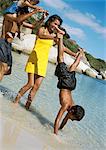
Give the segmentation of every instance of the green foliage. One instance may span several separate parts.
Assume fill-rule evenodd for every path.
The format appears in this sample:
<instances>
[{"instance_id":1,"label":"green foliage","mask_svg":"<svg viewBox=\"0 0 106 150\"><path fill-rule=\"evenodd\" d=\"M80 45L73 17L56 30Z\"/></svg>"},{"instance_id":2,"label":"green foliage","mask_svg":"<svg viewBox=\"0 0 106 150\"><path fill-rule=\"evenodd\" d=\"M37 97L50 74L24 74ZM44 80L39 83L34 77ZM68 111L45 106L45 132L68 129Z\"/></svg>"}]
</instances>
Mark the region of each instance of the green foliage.
<instances>
[{"instance_id":1,"label":"green foliage","mask_svg":"<svg viewBox=\"0 0 106 150\"><path fill-rule=\"evenodd\" d=\"M85 52L85 55L91 66L92 67L96 70L98 71L102 70L106 70L106 62L103 60L94 58L93 56L88 53Z\"/></svg>"},{"instance_id":2,"label":"green foliage","mask_svg":"<svg viewBox=\"0 0 106 150\"><path fill-rule=\"evenodd\" d=\"M78 49L78 45L76 44L71 44L70 40L65 38L64 38L63 42L65 46L71 50L71 51L75 52L79 51L76 49Z\"/></svg>"}]
</instances>

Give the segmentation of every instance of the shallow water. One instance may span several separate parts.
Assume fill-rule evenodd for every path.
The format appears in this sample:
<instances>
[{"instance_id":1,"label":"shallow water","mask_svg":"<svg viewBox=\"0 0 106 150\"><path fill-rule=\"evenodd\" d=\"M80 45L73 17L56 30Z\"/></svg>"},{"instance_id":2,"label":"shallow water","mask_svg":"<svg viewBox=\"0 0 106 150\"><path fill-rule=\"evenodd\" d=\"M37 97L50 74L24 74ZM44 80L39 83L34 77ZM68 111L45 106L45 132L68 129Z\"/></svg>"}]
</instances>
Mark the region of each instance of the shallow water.
<instances>
[{"instance_id":1,"label":"shallow water","mask_svg":"<svg viewBox=\"0 0 106 150\"><path fill-rule=\"evenodd\" d=\"M27 98L27 94L22 98L19 107L14 108L11 102L15 97L18 91L27 81L27 75L24 71L25 64L27 60L27 56L22 54L18 54L13 52L13 68L12 75L6 76L0 84L0 91L2 92L0 95L1 111L1 115L11 119L20 124L22 128L26 128L33 134L37 134L46 142L48 146L51 146L51 149L60 150L60 149L67 150L106 150L106 116L105 112L106 108L106 81L97 80L86 76L77 74L77 86L73 93L73 98L76 104L82 105L85 109L86 114L83 120L79 122L73 121L75 122L69 121L62 131L59 131L58 140L53 134L53 126L54 120L60 107L59 103L58 94L59 91L56 87L57 79L54 75L55 65L49 63L48 67L47 76L44 80L31 106L30 111L27 111L23 108ZM34 150L40 150L35 148L34 148Z\"/></svg>"}]
</instances>

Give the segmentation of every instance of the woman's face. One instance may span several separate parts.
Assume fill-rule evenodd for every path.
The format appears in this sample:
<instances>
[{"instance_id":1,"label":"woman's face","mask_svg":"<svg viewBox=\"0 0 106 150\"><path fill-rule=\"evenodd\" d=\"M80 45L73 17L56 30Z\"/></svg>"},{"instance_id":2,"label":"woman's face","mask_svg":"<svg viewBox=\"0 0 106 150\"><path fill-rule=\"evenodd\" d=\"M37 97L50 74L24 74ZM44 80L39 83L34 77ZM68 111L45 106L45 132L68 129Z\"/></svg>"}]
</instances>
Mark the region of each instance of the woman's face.
<instances>
[{"instance_id":1,"label":"woman's face","mask_svg":"<svg viewBox=\"0 0 106 150\"><path fill-rule=\"evenodd\" d=\"M57 29L55 28L60 26L60 21L57 19L54 20L54 21L50 23L49 29L53 32L56 30Z\"/></svg>"}]
</instances>

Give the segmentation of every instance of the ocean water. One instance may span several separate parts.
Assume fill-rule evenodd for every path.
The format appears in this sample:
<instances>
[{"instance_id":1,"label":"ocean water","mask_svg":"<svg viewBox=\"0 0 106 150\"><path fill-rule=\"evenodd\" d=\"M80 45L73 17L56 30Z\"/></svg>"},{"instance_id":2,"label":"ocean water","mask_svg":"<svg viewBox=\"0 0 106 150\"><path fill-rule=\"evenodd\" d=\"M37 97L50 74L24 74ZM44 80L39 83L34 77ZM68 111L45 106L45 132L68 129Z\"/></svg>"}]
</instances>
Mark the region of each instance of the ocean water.
<instances>
[{"instance_id":1,"label":"ocean water","mask_svg":"<svg viewBox=\"0 0 106 150\"><path fill-rule=\"evenodd\" d=\"M60 107L58 95L59 91L56 87L57 83L57 79L54 75L55 65L49 63L48 65L47 76L44 80L30 108L30 111L26 111L24 107L27 97L28 93L25 94L21 100L19 107L13 108L11 104L15 97L18 91L27 81L27 75L24 71L25 66L28 56L22 54L18 54L13 51L13 68L11 76L6 76L0 84L0 89L1 93L0 102L1 104L0 111L3 116L10 118L16 122L20 123L23 128L27 128L32 134L36 134L40 135L43 140L47 143L47 145L52 148L47 150L55 149L54 150L106 150L106 112L105 114L106 106L106 81L103 81L95 79L79 74L76 75L77 79L77 86L73 93L73 98L76 104L82 105L85 110L85 117L79 122L74 121L70 121L70 119L62 131L59 131L58 139L53 136L53 124L58 111ZM31 150L40 150L35 148Z\"/></svg>"}]
</instances>

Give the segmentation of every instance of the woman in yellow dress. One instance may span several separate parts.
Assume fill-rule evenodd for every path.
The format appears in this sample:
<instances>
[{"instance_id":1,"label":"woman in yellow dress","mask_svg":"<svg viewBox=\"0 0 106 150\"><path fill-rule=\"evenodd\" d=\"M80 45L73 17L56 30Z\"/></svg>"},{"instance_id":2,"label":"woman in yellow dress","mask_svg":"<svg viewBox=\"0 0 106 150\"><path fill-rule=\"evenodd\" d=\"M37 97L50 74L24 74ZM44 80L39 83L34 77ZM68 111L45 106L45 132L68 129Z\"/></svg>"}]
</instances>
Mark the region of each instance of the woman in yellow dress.
<instances>
[{"instance_id":1,"label":"woman in yellow dress","mask_svg":"<svg viewBox=\"0 0 106 150\"><path fill-rule=\"evenodd\" d=\"M49 17L49 18L45 23L45 25L38 30L37 37L34 48L31 54L30 55L26 65L25 70L28 74L28 80L27 84L24 85L19 91L15 99L14 103L17 104L19 103L21 97L30 89L29 96L28 94L28 99L25 105L26 109L30 109L29 108L34 97L42 82L46 75L46 73L48 62L48 58L50 49L53 45L53 42L58 39L57 38L56 34L54 34L55 30L56 32L58 28L62 23L62 19L57 15L53 15ZM76 56L76 53L71 52L70 50L65 47L64 46L64 51L69 54L75 56ZM58 32L61 32L61 30L58 30Z\"/></svg>"}]
</instances>

